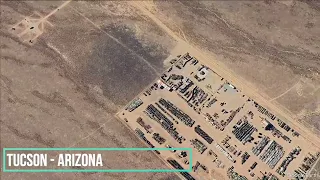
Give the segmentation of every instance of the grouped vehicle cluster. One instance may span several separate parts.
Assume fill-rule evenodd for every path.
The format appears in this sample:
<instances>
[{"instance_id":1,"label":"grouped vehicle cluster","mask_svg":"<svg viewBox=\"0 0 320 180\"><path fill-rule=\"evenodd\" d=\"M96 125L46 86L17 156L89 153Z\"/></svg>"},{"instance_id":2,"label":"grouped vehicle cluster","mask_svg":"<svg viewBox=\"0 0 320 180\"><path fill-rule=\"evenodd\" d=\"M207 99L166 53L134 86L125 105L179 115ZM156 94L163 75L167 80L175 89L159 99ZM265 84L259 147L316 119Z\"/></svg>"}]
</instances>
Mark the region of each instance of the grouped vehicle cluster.
<instances>
[{"instance_id":1,"label":"grouped vehicle cluster","mask_svg":"<svg viewBox=\"0 0 320 180\"><path fill-rule=\"evenodd\" d=\"M148 121L151 120L160 125L170 136L175 141L179 144L189 142L191 146L199 153L210 158L217 168L224 168L228 163L237 164L245 165L249 158L255 156L259 158L259 162L253 162L248 170L251 179L276 180L285 176L289 166L301 153L302 147L298 146L290 151L287 156L284 148L285 144L280 144L276 138L280 138L291 144L294 138L299 138L299 133L293 129L282 120L273 114L264 107L251 99L247 97L244 103L233 109L227 108L228 101L219 100L218 95L221 93L231 92L240 94L240 91L234 86L219 76L221 83L216 91L212 89L212 85L208 84L201 86L200 84L205 81L209 74L216 73L204 65L201 65L197 59L187 53L173 61L172 66L162 75L160 79L144 92L142 97L135 98L125 109L129 113L133 112L143 104L143 96L150 96L153 90L165 90L176 94L188 105L190 110L196 112L201 119L193 119L177 104L165 97L159 97L157 101L146 105L145 109L142 110L147 119L140 117L135 120L141 127L135 129L136 134L151 147L156 147L146 138L145 134L140 128L144 129L148 134L152 134L152 139L160 145L163 145L168 148L172 148L169 139L159 132L153 132L152 127ZM296 179L302 179L310 170L313 165L319 157L320 153L309 153L300 164L298 169L293 170L296 175ZM221 141L217 142L210 132L206 132L201 125L196 123L202 119L207 122L207 126L213 126L212 131L225 131L230 122L234 122L231 132ZM184 169L183 164L189 164L188 158L188 153L184 151L177 152L173 149L172 153L178 153L176 157L184 159L180 162L174 158L168 158L167 161L173 168L180 169ZM237 172L235 166L231 166L226 170L227 176L231 179L249 179ZM188 128L192 128L195 133L195 138L188 140L183 133L178 131L180 124ZM203 171L209 174L209 167L197 160L192 165L193 172ZM255 170L259 165L260 162L264 163L271 169L275 169L276 174L266 171L258 176ZM189 75L176 73L188 66L194 66L198 67L196 72L191 72ZM230 141L231 137L245 146L249 145L253 147L250 151L245 151ZM259 128L251 122L255 116L266 117L262 120L263 128ZM252 109L240 116L239 112L244 111L245 104L251 103L253 108L257 108L254 113ZM196 179L189 172L180 172L183 177L188 180ZM220 113L209 110L213 106L218 106L222 109ZM225 163L220 155L223 156L231 162ZM246 95L239 95L243 98ZM221 153L218 155L214 152ZM157 154L161 154L158 150Z\"/></svg>"}]
</instances>

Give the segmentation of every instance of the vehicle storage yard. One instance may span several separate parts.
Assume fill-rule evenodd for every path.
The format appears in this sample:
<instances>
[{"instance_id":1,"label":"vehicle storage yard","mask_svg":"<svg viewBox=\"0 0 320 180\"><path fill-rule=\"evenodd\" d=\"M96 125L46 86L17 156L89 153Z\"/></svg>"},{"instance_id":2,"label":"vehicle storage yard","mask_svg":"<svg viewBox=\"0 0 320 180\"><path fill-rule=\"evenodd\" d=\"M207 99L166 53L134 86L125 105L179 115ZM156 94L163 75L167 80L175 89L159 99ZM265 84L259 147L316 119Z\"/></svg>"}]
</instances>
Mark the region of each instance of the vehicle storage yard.
<instances>
[{"instance_id":1,"label":"vehicle storage yard","mask_svg":"<svg viewBox=\"0 0 320 180\"><path fill-rule=\"evenodd\" d=\"M304 177L309 171L320 155L318 148L314 146L306 139L281 119L239 90L222 77L187 53L171 61L172 66L153 83L116 115L122 120L147 144L151 147L182 148L193 148L192 163L192 172L180 174L186 179L210 179L214 178L219 179L292 179ZM172 167L178 169L182 168L187 169L190 165L188 152L182 151L157 151L156 153Z\"/></svg>"}]
</instances>

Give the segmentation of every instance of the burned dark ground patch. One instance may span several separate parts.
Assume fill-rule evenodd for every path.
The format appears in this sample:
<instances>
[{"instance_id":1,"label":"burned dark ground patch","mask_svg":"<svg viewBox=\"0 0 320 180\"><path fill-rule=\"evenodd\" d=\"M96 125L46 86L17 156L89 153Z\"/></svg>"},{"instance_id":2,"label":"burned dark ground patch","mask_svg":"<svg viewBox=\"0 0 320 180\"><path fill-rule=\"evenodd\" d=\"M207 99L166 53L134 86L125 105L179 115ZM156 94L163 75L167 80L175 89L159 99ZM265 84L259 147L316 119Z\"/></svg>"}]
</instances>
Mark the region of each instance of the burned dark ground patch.
<instances>
[{"instance_id":1,"label":"burned dark ground patch","mask_svg":"<svg viewBox=\"0 0 320 180\"><path fill-rule=\"evenodd\" d=\"M163 61L167 56L165 51L154 53L152 49L160 49L154 45L142 45L141 40L136 39L132 31L126 27L122 26L118 27L113 26L105 28L107 32L117 39L119 42L111 38L107 34L103 34L98 38L93 47L91 55L88 58L87 64L85 68L82 72L82 75L85 79L87 83L96 84L102 87L104 95L108 97L113 103L124 105L142 90L146 86L152 82L157 76L157 74L163 70Z\"/></svg>"},{"instance_id":2,"label":"burned dark ground patch","mask_svg":"<svg viewBox=\"0 0 320 180\"><path fill-rule=\"evenodd\" d=\"M118 44L108 37L104 36L101 40L101 42L98 42L96 47L94 47L92 56L88 62L88 65L84 75L86 79L89 79L88 83L93 82L101 83L98 85L102 86L103 94L109 98L113 101L118 104L123 104L128 101L133 97L145 86L149 83L156 77L156 73L149 68L144 62L132 53Z\"/></svg>"},{"instance_id":3,"label":"burned dark ground patch","mask_svg":"<svg viewBox=\"0 0 320 180\"><path fill-rule=\"evenodd\" d=\"M127 26L123 25L116 26L118 25L115 24L111 24L111 25L105 28L104 30L108 32L111 35L115 37L121 42L124 44L132 50L137 54L149 62L155 69L159 71L163 71L164 70L163 65L163 60L165 59L169 56L169 52L165 48L158 44L146 43L142 43L143 40L137 38L133 30Z\"/></svg>"},{"instance_id":4,"label":"burned dark ground patch","mask_svg":"<svg viewBox=\"0 0 320 180\"><path fill-rule=\"evenodd\" d=\"M70 65L68 72L75 71L73 78L81 80L84 86L90 85L92 87L99 86L102 90L105 97L117 105L124 105L140 92L143 88L149 84L159 75L156 75L164 70L163 62L169 55L169 50L163 44L150 41L150 39L136 35L135 29L130 24L126 25L126 21L118 24L106 23L102 25L95 19L86 19L77 11L67 7L65 10L67 12L60 11L61 14L55 24L59 24L59 29L54 29L48 37L50 46L52 46L54 51L58 51L62 54L65 54L64 63ZM77 18L79 22L74 24L68 20L70 17ZM152 34L154 32L147 32Z\"/></svg>"}]
</instances>

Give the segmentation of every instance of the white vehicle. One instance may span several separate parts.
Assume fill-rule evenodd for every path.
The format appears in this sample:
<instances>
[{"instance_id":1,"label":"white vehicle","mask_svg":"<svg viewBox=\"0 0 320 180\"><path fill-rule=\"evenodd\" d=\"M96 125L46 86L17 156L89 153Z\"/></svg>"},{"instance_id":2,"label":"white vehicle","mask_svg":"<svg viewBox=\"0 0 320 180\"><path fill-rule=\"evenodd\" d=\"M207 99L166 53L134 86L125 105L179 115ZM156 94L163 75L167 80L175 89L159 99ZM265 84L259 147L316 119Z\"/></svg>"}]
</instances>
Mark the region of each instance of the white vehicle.
<instances>
[{"instance_id":1,"label":"white vehicle","mask_svg":"<svg viewBox=\"0 0 320 180\"><path fill-rule=\"evenodd\" d=\"M166 145L167 148L173 148L169 145ZM176 152L176 150L171 150L171 152Z\"/></svg>"}]
</instances>

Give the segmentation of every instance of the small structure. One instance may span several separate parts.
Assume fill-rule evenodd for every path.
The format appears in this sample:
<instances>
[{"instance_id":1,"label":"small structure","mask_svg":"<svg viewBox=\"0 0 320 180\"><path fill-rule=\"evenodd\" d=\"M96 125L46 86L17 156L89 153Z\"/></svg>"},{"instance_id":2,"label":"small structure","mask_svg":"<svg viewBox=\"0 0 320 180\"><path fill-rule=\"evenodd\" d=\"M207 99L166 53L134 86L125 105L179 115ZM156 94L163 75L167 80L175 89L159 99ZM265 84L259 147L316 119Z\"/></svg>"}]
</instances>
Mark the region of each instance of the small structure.
<instances>
[{"instance_id":1,"label":"small structure","mask_svg":"<svg viewBox=\"0 0 320 180\"><path fill-rule=\"evenodd\" d=\"M209 72L207 68L203 66L194 77L199 81L200 81L204 80L208 73Z\"/></svg>"}]
</instances>

